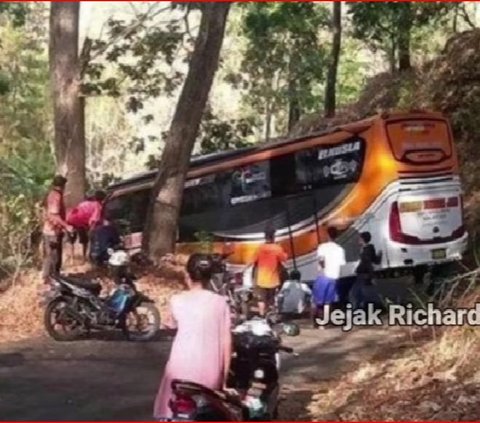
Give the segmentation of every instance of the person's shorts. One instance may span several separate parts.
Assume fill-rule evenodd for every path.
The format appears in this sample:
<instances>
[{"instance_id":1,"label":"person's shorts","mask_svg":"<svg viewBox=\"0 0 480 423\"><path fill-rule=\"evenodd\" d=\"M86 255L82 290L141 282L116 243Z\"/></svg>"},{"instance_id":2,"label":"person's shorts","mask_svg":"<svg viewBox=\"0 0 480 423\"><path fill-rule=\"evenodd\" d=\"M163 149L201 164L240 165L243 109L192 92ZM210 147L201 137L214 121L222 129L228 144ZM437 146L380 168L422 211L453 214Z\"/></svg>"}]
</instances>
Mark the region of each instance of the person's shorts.
<instances>
[{"instance_id":1,"label":"person's shorts","mask_svg":"<svg viewBox=\"0 0 480 423\"><path fill-rule=\"evenodd\" d=\"M258 287L258 285L255 289L255 293L258 301L268 304L273 304L275 299L276 291L277 293L277 288L268 288Z\"/></svg>"},{"instance_id":2,"label":"person's shorts","mask_svg":"<svg viewBox=\"0 0 480 423\"><path fill-rule=\"evenodd\" d=\"M331 304L335 303L338 299L337 290L337 285L336 280L326 277L321 275L315 280L312 293L313 293L313 301L317 306Z\"/></svg>"},{"instance_id":3,"label":"person's shorts","mask_svg":"<svg viewBox=\"0 0 480 423\"><path fill-rule=\"evenodd\" d=\"M68 234L68 239L72 245L73 244L74 244L78 238L80 244L85 245L89 244L89 230L86 228L80 228L75 230L73 233Z\"/></svg>"}]
</instances>

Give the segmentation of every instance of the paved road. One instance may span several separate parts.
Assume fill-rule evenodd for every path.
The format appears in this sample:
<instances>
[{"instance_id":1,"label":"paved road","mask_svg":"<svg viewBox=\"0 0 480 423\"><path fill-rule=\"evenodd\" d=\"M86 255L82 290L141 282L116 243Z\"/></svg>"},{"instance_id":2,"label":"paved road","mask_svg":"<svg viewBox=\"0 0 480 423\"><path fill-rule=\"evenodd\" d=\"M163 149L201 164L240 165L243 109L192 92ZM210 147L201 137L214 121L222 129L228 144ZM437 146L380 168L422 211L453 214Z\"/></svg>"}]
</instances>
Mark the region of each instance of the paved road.
<instances>
[{"instance_id":1,"label":"paved road","mask_svg":"<svg viewBox=\"0 0 480 423\"><path fill-rule=\"evenodd\" d=\"M102 339L64 343L57 343L44 337L21 342L0 345L0 420L92 420L97 421L114 420L118 421L151 419L152 404L171 345L171 337L162 334L157 341L149 343L131 343L118 339ZM316 330L305 327L298 338L285 338L285 344L294 347L298 353L299 357L285 356L282 373L283 396L280 412L280 419L308 420L306 407L313 393L321 382L335 377L355 363L366 359L374 353L379 345L394 341L394 328L364 329L345 333L338 329ZM405 290L401 284L394 288L397 292Z\"/></svg>"}]
</instances>

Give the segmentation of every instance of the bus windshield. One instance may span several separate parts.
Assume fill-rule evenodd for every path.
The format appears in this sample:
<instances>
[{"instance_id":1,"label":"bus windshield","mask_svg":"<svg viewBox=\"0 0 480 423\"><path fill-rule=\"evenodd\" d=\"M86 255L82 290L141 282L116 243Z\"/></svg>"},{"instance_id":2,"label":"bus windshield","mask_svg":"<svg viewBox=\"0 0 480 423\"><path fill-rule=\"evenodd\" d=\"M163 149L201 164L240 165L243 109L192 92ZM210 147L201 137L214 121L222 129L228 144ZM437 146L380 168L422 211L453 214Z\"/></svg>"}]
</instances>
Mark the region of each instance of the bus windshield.
<instances>
[{"instance_id":1,"label":"bus windshield","mask_svg":"<svg viewBox=\"0 0 480 423\"><path fill-rule=\"evenodd\" d=\"M437 163L449 158L452 153L452 148L449 129L446 121L440 120L415 119L411 120L394 121L386 124L388 139L393 153L396 159L400 161L415 163Z\"/></svg>"}]
</instances>

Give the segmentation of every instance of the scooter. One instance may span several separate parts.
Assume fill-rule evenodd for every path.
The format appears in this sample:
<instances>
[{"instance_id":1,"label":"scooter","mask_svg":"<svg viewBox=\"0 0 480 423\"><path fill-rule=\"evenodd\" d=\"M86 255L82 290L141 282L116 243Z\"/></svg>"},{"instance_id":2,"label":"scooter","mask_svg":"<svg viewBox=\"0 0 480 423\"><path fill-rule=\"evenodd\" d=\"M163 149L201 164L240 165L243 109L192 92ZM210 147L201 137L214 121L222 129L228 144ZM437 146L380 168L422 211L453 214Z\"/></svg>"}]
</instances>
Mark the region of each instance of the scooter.
<instances>
[{"instance_id":1,"label":"scooter","mask_svg":"<svg viewBox=\"0 0 480 423\"><path fill-rule=\"evenodd\" d=\"M214 391L199 384L183 380L173 380L172 385L173 396L169 405L172 412L172 417L163 421L268 421L277 417L278 411L280 356L280 352L293 353L293 349L283 346L280 337L264 319L253 319L236 326L233 332L234 350L229 378L227 385L236 393Z\"/></svg>"}]
</instances>

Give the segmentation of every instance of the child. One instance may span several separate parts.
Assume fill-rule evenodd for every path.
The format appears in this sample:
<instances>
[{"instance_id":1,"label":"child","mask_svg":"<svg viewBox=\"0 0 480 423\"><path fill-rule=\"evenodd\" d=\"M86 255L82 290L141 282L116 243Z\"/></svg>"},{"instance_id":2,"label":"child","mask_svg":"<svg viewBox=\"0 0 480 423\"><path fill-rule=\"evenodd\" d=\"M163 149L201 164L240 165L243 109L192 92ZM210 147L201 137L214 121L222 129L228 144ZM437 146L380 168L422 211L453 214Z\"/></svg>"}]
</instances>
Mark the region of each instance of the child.
<instances>
[{"instance_id":1,"label":"child","mask_svg":"<svg viewBox=\"0 0 480 423\"><path fill-rule=\"evenodd\" d=\"M102 221L96 225L92 232L91 240L90 259L95 265L100 266L106 263L109 258L108 250L118 248L121 244L121 238L115 226L110 221L110 216L108 212L105 212Z\"/></svg>"},{"instance_id":2,"label":"child","mask_svg":"<svg viewBox=\"0 0 480 423\"><path fill-rule=\"evenodd\" d=\"M279 309L281 314L302 314L307 309L307 305L312 293L310 289L306 284L301 282L301 273L295 269L291 271L291 272L288 280L283 284L279 294Z\"/></svg>"}]
</instances>

